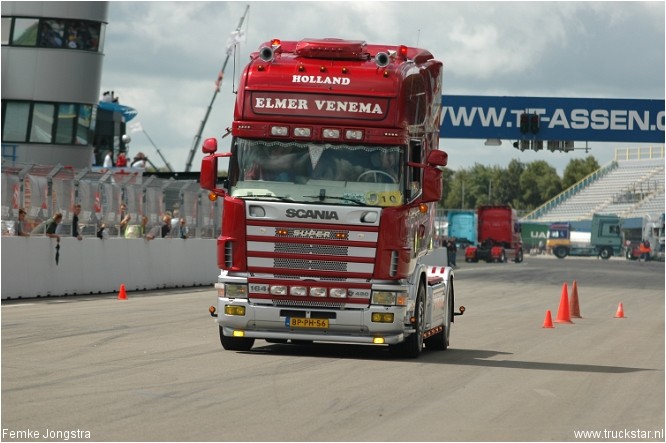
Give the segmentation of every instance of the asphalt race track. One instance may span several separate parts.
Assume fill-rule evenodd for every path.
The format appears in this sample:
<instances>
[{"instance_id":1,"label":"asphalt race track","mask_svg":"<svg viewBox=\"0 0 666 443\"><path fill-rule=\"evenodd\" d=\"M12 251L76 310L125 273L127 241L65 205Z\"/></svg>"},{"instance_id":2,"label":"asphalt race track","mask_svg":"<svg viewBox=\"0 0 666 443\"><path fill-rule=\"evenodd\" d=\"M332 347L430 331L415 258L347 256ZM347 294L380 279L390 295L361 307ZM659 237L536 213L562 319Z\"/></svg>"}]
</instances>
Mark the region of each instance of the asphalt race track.
<instances>
[{"instance_id":1,"label":"asphalt race track","mask_svg":"<svg viewBox=\"0 0 666 443\"><path fill-rule=\"evenodd\" d=\"M393 359L383 347L333 344L295 345L269 344L260 340L249 353L223 351L220 345L217 326L206 310L216 297L212 288L127 293L128 301L117 300L117 294L2 301L2 441L86 440L91 441L622 441L664 441L664 264L631 262L621 259L527 257L523 264L460 264L456 272L456 306L465 305L466 314L455 319L449 351L425 351L418 360ZM577 283L581 316L571 324L554 323L553 329L542 327L547 309L556 320L564 283L570 298L574 279ZM620 302L626 318L614 318Z\"/></svg>"}]
</instances>

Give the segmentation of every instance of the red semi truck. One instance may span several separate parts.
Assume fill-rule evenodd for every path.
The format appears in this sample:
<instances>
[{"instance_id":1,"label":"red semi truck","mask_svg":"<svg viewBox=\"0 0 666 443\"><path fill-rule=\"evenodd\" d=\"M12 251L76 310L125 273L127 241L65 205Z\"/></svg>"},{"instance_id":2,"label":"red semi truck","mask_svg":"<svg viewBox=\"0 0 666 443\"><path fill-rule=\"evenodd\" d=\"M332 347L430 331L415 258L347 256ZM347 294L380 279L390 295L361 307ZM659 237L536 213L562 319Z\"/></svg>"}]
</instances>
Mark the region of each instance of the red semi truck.
<instances>
[{"instance_id":1,"label":"red semi truck","mask_svg":"<svg viewBox=\"0 0 666 443\"><path fill-rule=\"evenodd\" d=\"M400 356L417 357L423 348L447 349L454 312L454 274L446 262L446 253L435 242L435 205L442 193L442 171L448 155L438 149L442 88L442 64L426 50L405 46L371 45L364 42L335 39L312 39L297 41L273 40L260 45L241 75L231 132L233 136L230 153L217 153L217 140L204 140L200 182L213 198L223 198L223 222L217 245L219 269L217 304L210 309L218 324L222 347L228 350L250 350L256 339L285 343L324 341L386 345ZM228 178L218 185L218 158L229 157Z\"/></svg>"},{"instance_id":2,"label":"red semi truck","mask_svg":"<svg viewBox=\"0 0 666 443\"><path fill-rule=\"evenodd\" d=\"M477 209L478 221L478 246L471 246L466 249L465 254L466 262L475 262L482 260L489 262L505 262L510 259L518 263L523 262L523 251L520 224L515 210L508 205L499 205L491 206L482 206Z\"/></svg>"}]
</instances>

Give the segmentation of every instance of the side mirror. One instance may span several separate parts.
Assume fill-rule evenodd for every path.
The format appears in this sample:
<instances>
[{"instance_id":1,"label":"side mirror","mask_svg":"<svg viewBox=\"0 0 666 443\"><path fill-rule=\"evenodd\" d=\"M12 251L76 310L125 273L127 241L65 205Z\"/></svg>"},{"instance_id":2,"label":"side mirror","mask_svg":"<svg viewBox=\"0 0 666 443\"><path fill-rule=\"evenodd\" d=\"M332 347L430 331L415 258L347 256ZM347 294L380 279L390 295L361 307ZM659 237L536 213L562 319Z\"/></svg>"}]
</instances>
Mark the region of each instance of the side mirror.
<instances>
[{"instance_id":1,"label":"side mirror","mask_svg":"<svg viewBox=\"0 0 666 443\"><path fill-rule=\"evenodd\" d=\"M442 196L442 190L443 184L442 171L436 167L429 166L424 169L423 180L423 186L421 199L423 203L436 202L440 200Z\"/></svg>"},{"instance_id":2,"label":"side mirror","mask_svg":"<svg viewBox=\"0 0 666 443\"><path fill-rule=\"evenodd\" d=\"M217 144L217 140L214 138L207 138L203 143L202 148L202 152L205 154L213 154L217 151L218 147Z\"/></svg>"},{"instance_id":3,"label":"side mirror","mask_svg":"<svg viewBox=\"0 0 666 443\"><path fill-rule=\"evenodd\" d=\"M217 180L218 169L218 165L217 156L211 155L203 158L201 163L200 180L200 188L208 190L213 190L216 188ZM209 139L206 141L211 140L216 141L213 139Z\"/></svg>"},{"instance_id":4,"label":"side mirror","mask_svg":"<svg viewBox=\"0 0 666 443\"><path fill-rule=\"evenodd\" d=\"M448 161L448 155L445 151L437 150L432 150L428 155L427 159L427 163L434 166L438 166L443 167L447 165Z\"/></svg>"}]
</instances>

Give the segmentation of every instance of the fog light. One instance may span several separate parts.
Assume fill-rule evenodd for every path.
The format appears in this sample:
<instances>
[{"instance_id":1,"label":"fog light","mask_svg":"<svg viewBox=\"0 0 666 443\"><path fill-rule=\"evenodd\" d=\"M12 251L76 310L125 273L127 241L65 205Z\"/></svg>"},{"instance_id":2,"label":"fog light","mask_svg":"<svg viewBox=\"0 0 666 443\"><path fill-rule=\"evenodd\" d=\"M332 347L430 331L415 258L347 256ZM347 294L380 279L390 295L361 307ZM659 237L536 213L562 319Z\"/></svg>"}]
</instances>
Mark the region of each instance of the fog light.
<instances>
[{"instance_id":1,"label":"fog light","mask_svg":"<svg viewBox=\"0 0 666 443\"><path fill-rule=\"evenodd\" d=\"M388 313L374 312L376 313L372 313L371 320L372 322L381 323L393 323L394 318L394 314L392 313Z\"/></svg>"},{"instance_id":2,"label":"fog light","mask_svg":"<svg viewBox=\"0 0 666 443\"><path fill-rule=\"evenodd\" d=\"M385 342L383 338L381 337L376 337L374 338L373 339L373 344L384 344Z\"/></svg>"},{"instance_id":3,"label":"fog light","mask_svg":"<svg viewBox=\"0 0 666 443\"><path fill-rule=\"evenodd\" d=\"M245 306L233 305L226 305L224 310L226 315L239 316L244 316L245 314Z\"/></svg>"},{"instance_id":4,"label":"fog light","mask_svg":"<svg viewBox=\"0 0 666 443\"><path fill-rule=\"evenodd\" d=\"M236 337L244 337L244 331L240 330L234 330L233 332L233 336Z\"/></svg>"}]
</instances>

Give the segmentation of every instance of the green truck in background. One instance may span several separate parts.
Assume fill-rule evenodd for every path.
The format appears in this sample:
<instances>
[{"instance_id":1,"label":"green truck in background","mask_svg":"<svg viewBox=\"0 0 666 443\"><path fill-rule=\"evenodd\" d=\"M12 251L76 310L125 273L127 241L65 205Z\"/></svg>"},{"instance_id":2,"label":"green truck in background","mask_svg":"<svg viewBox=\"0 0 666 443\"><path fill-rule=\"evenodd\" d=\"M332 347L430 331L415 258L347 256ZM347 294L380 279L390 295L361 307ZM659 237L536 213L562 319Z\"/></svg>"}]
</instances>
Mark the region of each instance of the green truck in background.
<instances>
[{"instance_id":1,"label":"green truck in background","mask_svg":"<svg viewBox=\"0 0 666 443\"><path fill-rule=\"evenodd\" d=\"M609 259L612 255L621 256L623 252L623 237L621 231L621 219L615 214L594 214L592 219L591 232L573 231L570 223L555 223L550 225L546 246L557 258L564 259L567 255L576 256L597 256L603 259Z\"/></svg>"}]
</instances>

